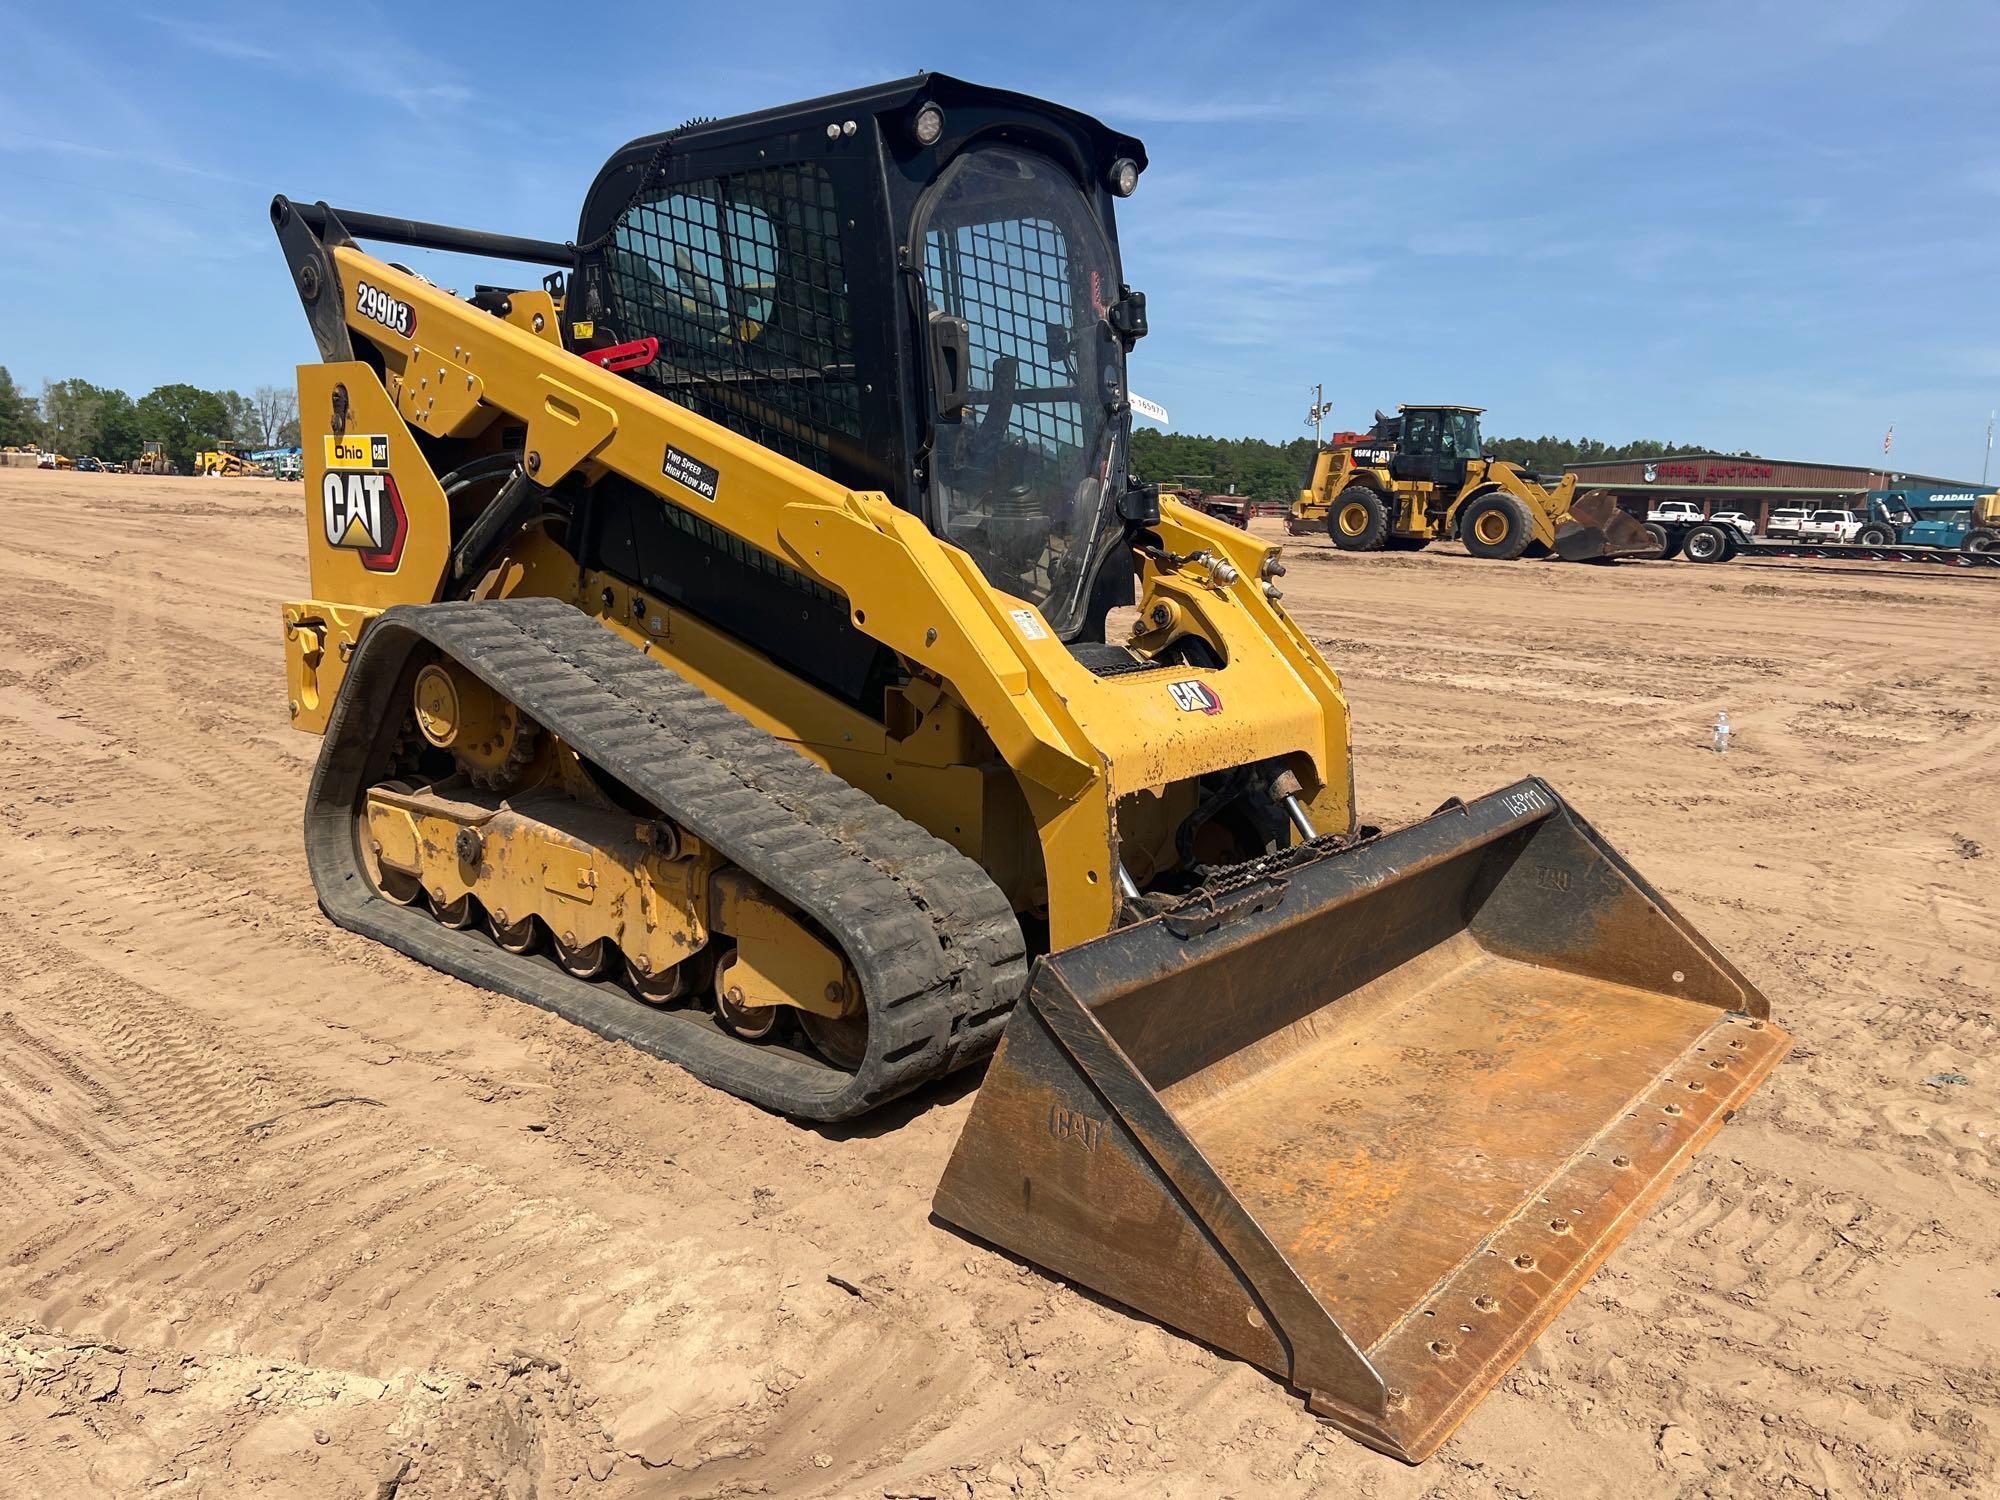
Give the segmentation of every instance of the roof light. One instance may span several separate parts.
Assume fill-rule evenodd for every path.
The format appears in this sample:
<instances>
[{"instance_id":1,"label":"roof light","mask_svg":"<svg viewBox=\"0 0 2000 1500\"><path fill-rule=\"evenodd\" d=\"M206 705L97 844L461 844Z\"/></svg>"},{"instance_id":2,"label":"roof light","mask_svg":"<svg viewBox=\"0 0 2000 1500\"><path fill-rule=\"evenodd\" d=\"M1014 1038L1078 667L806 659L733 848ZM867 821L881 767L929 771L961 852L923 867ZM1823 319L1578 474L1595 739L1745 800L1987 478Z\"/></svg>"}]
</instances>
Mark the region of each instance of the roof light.
<instances>
[{"instance_id":1,"label":"roof light","mask_svg":"<svg viewBox=\"0 0 2000 1500\"><path fill-rule=\"evenodd\" d=\"M1139 164L1128 158L1119 158L1112 166L1108 175L1108 184L1119 197L1129 197L1135 192L1140 173Z\"/></svg>"},{"instance_id":2,"label":"roof light","mask_svg":"<svg viewBox=\"0 0 2000 1500\"><path fill-rule=\"evenodd\" d=\"M943 111L934 103L926 103L918 110L913 123L913 133L919 144L926 147L935 145L942 136L945 124Z\"/></svg>"}]
</instances>

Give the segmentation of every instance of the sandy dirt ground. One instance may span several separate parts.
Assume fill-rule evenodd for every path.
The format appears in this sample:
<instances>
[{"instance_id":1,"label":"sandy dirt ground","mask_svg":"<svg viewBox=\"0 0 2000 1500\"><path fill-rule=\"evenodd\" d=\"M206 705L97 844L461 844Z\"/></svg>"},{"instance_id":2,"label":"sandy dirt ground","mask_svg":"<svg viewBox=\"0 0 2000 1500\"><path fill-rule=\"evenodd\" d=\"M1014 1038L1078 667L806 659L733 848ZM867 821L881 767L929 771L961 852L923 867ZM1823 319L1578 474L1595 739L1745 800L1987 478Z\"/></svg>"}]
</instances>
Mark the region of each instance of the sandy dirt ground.
<instances>
[{"instance_id":1,"label":"sandy dirt ground","mask_svg":"<svg viewBox=\"0 0 2000 1500\"><path fill-rule=\"evenodd\" d=\"M1287 601L1347 681L1365 816L1391 824L1529 772L1543 772L1768 993L1797 1050L1434 1460L1413 1471L1342 1440L1275 1381L930 1224L927 1206L978 1075L932 1090L858 1133L808 1130L697 1086L676 1070L337 931L317 913L300 857L299 804L317 742L287 728L277 607L304 589L300 490L267 482L152 480L0 470L0 1494L25 1495L1176 1497L2000 1493L2000 1110L1998 578L1759 567L1495 565L1452 554L1345 558L1317 540L1292 545ZM1737 726L1727 758L1706 748L1721 708Z\"/></svg>"}]
</instances>

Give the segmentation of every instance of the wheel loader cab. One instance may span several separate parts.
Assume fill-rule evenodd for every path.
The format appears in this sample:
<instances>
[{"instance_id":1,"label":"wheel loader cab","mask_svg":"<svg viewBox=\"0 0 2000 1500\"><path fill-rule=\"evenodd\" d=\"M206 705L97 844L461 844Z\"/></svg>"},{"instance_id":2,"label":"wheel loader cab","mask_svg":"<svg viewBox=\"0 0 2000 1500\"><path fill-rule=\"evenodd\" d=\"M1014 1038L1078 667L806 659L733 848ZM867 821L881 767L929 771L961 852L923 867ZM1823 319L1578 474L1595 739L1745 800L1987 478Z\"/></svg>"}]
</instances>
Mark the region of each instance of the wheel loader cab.
<instances>
[{"instance_id":1,"label":"wheel loader cab","mask_svg":"<svg viewBox=\"0 0 2000 1500\"><path fill-rule=\"evenodd\" d=\"M1061 107L933 74L917 79L638 140L612 157L585 201L567 333L580 351L657 337L662 357L634 375L666 396L856 490L879 490L971 556L992 585L1034 604L1058 638L1102 641L1105 610L1133 598L1127 527L1125 352L1144 329L1144 300L1123 285L1111 201L1134 186L1147 158L1140 143Z\"/></svg>"},{"instance_id":2,"label":"wheel loader cab","mask_svg":"<svg viewBox=\"0 0 2000 1500\"><path fill-rule=\"evenodd\" d=\"M1465 482L1468 465L1482 456L1477 409L1456 407L1426 408L1401 406L1397 452L1391 463L1391 474L1395 479L1430 483L1441 489L1455 490Z\"/></svg>"}]
</instances>

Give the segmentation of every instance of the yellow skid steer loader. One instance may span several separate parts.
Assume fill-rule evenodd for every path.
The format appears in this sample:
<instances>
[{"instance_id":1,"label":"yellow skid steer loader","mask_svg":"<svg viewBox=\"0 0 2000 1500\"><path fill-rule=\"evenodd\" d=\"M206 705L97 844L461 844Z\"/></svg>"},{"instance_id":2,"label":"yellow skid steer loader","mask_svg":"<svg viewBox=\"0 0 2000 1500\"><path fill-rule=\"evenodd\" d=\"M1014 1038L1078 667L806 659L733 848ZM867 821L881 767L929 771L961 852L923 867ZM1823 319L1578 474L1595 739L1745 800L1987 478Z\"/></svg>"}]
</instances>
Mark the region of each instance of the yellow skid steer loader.
<instances>
[{"instance_id":1,"label":"yellow skid steer loader","mask_svg":"<svg viewBox=\"0 0 2000 1500\"><path fill-rule=\"evenodd\" d=\"M340 925L676 1063L717 1087L806 1120L847 1119L990 1054L987 1076L935 1201L941 1218L1277 1373L1349 1433L1413 1462L1433 1450L1785 1050L1763 998L1545 784L1532 778L1386 835L1358 822L1341 685L1282 607L1275 547L1129 479L1126 361L1147 320L1119 261L1113 209L1146 168L1142 144L1070 109L934 74L641 139L615 153L586 197L575 241L556 244L275 199L271 215L322 359L300 369L311 594L282 608L292 721L325 737L306 805L306 858L323 907ZM356 237L544 265L539 282L453 293L362 249Z\"/></svg>"}]
</instances>

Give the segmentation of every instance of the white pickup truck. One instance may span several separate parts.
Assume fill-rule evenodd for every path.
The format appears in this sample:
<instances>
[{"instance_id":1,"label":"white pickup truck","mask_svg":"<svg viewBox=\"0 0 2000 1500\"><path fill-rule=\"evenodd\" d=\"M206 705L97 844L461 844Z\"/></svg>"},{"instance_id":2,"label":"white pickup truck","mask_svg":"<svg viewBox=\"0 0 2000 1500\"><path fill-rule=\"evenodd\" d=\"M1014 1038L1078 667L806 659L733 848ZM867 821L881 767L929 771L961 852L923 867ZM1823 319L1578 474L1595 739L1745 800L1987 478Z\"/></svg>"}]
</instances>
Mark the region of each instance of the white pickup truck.
<instances>
[{"instance_id":1,"label":"white pickup truck","mask_svg":"<svg viewBox=\"0 0 2000 1500\"><path fill-rule=\"evenodd\" d=\"M1845 543L1853 542L1864 524L1863 518L1855 512L1842 509L1822 509L1813 511L1800 522L1797 535L1800 542Z\"/></svg>"}]
</instances>

